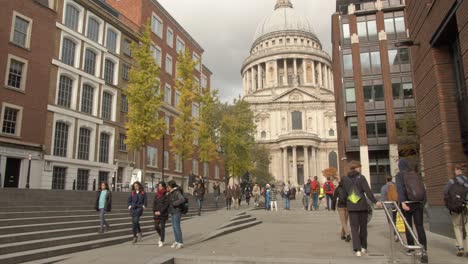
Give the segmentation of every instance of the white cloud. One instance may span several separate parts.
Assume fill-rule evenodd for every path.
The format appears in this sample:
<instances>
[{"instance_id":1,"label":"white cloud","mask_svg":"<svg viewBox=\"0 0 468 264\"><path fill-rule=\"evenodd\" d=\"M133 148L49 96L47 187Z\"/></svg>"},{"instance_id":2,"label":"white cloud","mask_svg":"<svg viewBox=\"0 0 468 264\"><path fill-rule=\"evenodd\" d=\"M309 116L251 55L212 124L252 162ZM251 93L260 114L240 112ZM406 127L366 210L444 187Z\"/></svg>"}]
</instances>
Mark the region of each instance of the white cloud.
<instances>
[{"instance_id":1,"label":"white cloud","mask_svg":"<svg viewBox=\"0 0 468 264\"><path fill-rule=\"evenodd\" d=\"M248 55L253 41L253 37L258 24L273 11L276 0L158 0L168 11L204 49L204 62L213 73L212 87L220 90L222 100L230 100L242 93L242 79L240 73L240 69L244 60ZM335 9L335 0L291 0L297 12L301 13L307 16L314 26L315 31L326 51L331 55L331 17Z\"/></svg>"}]
</instances>

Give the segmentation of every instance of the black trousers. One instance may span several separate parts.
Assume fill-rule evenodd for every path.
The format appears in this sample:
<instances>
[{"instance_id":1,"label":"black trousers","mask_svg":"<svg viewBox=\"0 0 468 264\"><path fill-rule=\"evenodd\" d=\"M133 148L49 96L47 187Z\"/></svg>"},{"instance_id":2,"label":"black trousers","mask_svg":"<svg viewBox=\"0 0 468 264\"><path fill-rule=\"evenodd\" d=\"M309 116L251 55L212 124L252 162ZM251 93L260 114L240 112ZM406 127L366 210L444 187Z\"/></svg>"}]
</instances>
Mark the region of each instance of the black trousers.
<instances>
[{"instance_id":1,"label":"black trousers","mask_svg":"<svg viewBox=\"0 0 468 264\"><path fill-rule=\"evenodd\" d=\"M355 251L359 251L363 248L367 249L367 234L368 236L367 230L368 212L366 211L350 211L349 213L351 232L352 236L353 250Z\"/></svg>"},{"instance_id":2,"label":"black trousers","mask_svg":"<svg viewBox=\"0 0 468 264\"><path fill-rule=\"evenodd\" d=\"M132 216L132 227L134 238L139 233L141 233L140 220L140 215L138 214Z\"/></svg>"},{"instance_id":3,"label":"black trousers","mask_svg":"<svg viewBox=\"0 0 468 264\"><path fill-rule=\"evenodd\" d=\"M406 220L411 227L413 227L413 221L416 228L418 239L419 241L425 248L427 251L427 241L425 232L424 227L423 215L424 211L424 207L422 203L418 202L416 203L407 203L408 207L410 207L410 211L403 211ZM406 233L407 241L408 245L414 245L415 242L408 229L407 228Z\"/></svg>"},{"instance_id":4,"label":"black trousers","mask_svg":"<svg viewBox=\"0 0 468 264\"><path fill-rule=\"evenodd\" d=\"M167 220L168 219L155 219L155 229L160 237L160 241L163 242L165 241L165 228Z\"/></svg>"},{"instance_id":5,"label":"black trousers","mask_svg":"<svg viewBox=\"0 0 468 264\"><path fill-rule=\"evenodd\" d=\"M231 208L232 202L232 198L226 198L226 206L229 211Z\"/></svg>"}]
</instances>

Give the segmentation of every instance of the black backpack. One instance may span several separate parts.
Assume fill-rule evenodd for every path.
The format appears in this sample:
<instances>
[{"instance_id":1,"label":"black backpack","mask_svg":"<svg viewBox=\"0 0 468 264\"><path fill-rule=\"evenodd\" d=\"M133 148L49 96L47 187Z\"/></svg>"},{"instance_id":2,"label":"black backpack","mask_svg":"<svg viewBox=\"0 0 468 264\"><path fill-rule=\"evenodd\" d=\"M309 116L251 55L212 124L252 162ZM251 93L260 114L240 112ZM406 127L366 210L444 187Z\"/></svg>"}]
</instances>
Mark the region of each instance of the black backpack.
<instances>
[{"instance_id":1,"label":"black backpack","mask_svg":"<svg viewBox=\"0 0 468 264\"><path fill-rule=\"evenodd\" d=\"M331 186L330 182L326 182L325 185L325 191L329 192L330 190L331 192Z\"/></svg>"},{"instance_id":2,"label":"black backpack","mask_svg":"<svg viewBox=\"0 0 468 264\"><path fill-rule=\"evenodd\" d=\"M468 184L468 181L466 180L462 177L455 177L457 178L453 179L454 182L450 187L448 191L448 195L446 201L446 205L449 211L454 212L458 214L462 213L466 208L467 204L466 203L468 192L468 188L465 187L464 184ZM462 179L463 183L459 183L458 179Z\"/></svg>"},{"instance_id":3,"label":"black backpack","mask_svg":"<svg viewBox=\"0 0 468 264\"><path fill-rule=\"evenodd\" d=\"M189 202L188 197L183 193L184 192L180 189L179 188L180 192L184 198L185 199L184 203L180 206L181 211L181 215L182 214L184 215L188 213L189 207Z\"/></svg>"}]
</instances>

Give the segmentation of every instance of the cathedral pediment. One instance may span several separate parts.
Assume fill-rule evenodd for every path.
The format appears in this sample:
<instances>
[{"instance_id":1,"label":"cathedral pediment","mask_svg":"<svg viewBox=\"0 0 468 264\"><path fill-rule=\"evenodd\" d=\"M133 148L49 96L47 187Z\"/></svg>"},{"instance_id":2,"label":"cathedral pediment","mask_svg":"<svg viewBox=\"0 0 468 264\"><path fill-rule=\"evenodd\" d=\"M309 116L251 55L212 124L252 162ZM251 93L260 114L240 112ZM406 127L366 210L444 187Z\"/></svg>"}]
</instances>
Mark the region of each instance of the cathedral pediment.
<instances>
[{"instance_id":1,"label":"cathedral pediment","mask_svg":"<svg viewBox=\"0 0 468 264\"><path fill-rule=\"evenodd\" d=\"M273 98L272 102L300 102L323 101L323 100L315 95L312 94L302 90L298 88L296 88L285 92Z\"/></svg>"}]
</instances>

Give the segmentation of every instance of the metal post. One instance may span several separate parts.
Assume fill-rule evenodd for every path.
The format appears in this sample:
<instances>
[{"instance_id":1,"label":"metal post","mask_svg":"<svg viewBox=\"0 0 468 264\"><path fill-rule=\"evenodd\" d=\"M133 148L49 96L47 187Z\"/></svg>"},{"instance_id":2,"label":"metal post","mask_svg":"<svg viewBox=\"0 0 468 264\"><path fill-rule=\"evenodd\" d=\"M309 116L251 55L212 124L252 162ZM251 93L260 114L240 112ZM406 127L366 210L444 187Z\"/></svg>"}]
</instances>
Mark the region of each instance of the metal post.
<instances>
[{"instance_id":1,"label":"metal post","mask_svg":"<svg viewBox=\"0 0 468 264\"><path fill-rule=\"evenodd\" d=\"M116 184L116 179L117 169L114 169L114 173L112 177L112 191L115 192L116 190L116 186L115 182Z\"/></svg>"},{"instance_id":2,"label":"metal post","mask_svg":"<svg viewBox=\"0 0 468 264\"><path fill-rule=\"evenodd\" d=\"M164 170L165 154L164 156L165 150L165 135L163 135L162 140L162 158L161 175L161 181L164 182Z\"/></svg>"},{"instance_id":3,"label":"metal post","mask_svg":"<svg viewBox=\"0 0 468 264\"><path fill-rule=\"evenodd\" d=\"M28 167L27 179L26 188L29 189L30 187L30 179L31 163L32 157L30 154L28 157L29 160Z\"/></svg>"}]
</instances>

